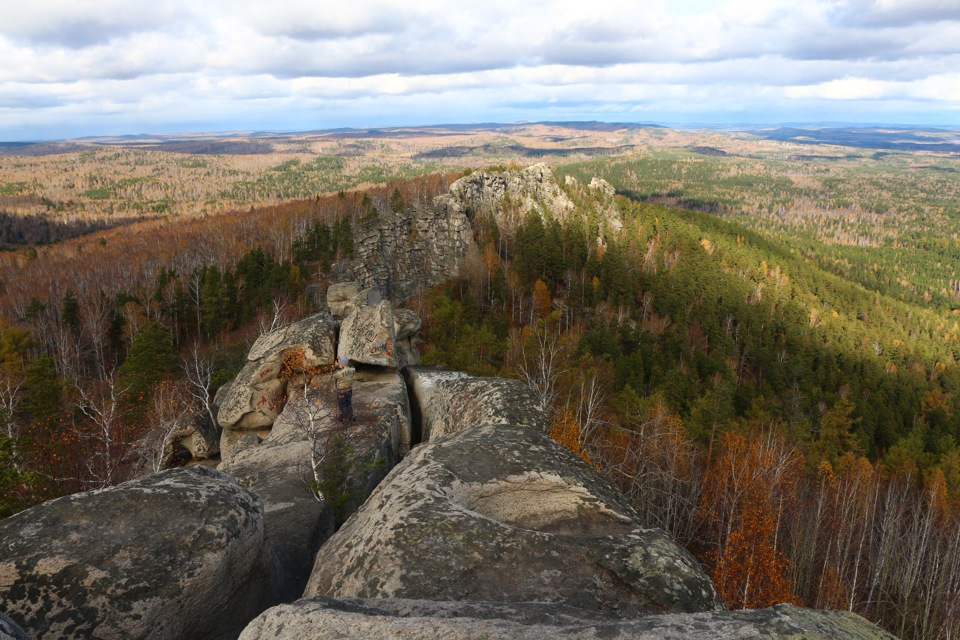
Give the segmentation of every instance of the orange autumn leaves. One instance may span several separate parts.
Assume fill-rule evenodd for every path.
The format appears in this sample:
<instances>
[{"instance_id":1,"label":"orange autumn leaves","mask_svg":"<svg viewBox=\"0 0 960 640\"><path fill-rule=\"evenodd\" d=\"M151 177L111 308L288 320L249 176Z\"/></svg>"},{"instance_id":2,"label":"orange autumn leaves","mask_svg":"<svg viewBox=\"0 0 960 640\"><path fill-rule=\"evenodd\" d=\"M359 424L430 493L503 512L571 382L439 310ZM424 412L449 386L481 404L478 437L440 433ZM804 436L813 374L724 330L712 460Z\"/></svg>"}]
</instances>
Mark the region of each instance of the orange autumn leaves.
<instances>
[{"instance_id":1,"label":"orange autumn leaves","mask_svg":"<svg viewBox=\"0 0 960 640\"><path fill-rule=\"evenodd\" d=\"M549 436L602 472L613 467L634 478L617 481L629 496L656 503L666 492L676 495L675 504L660 504L649 514L638 504L639 512L648 519L652 513L677 513L676 522L655 522L672 530L684 519L695 524L691 537L699 540L703 560L713 567L712 578L719 594L728 609L759 608L781 603L801 603L791 578L792 567L781 532L785 514L796 511L795 489L804 473L804 461L799 452L774 432L745 434L733 430L723 435L713 461L695 460L678 418L655 402L634 428L611 428L588 444L576 416L569 409L556 412ZM695 488L700 473L703 480L697 500ZM684 515L684 503L694 508Z\"/></svg>"}]
</instances>

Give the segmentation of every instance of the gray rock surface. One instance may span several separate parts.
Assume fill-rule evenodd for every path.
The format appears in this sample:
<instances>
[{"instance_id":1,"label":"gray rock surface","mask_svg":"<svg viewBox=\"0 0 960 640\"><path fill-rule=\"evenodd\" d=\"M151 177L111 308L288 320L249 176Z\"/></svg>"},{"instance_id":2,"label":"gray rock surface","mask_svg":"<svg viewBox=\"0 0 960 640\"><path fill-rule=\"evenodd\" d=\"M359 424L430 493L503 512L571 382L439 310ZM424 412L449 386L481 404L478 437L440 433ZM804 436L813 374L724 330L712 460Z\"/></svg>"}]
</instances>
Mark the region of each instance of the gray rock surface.
<instances>
[{"instance_id":1,"label":"gray rock surface","mask_svg":"<svg viewBox=\"0 0 960 640\"><path fill-rule=\"evenodd\" d=\"M477 171L454 182L450 188L450 195L460 201L472 212L483 212L493 215L500 225L512 228L519 224L527 213L548 214L562 219L575 205L560 188L552 171L546 164L539 163L518 171L491 172ZM507 198L514 207L509 210L503 206Z\"/></svg>"},{"instance_id":2,"label":"gray rock surface","mask_svg":"<svg viewBox=\"0 0 960 640\"><path fill-rule=\"evenodd\" d=\"M598 610L615 610L623 615L706 610L718 607L715 591L697 562L660 530L641 528L625 499L585 463L540 432L524 426L476 426L414 449L377 488L365 504L319 551L305 596L373 597L510 602L548 602Z\"/></svg>"},{"instance_id":3,"label":"gray rock surface","mask_svg":"<svg viewBox=\"0 0 960 640\"><path fill-rule=\"evenodd\" d=\"M330 378L316 380L308 392L320 395L306 403L300 389L291 389L291 397L268 435L260 442L249 445L218 467L233 475L240 484L260 497L264 505L266 534L270 543L273 564L272 591L274 602L291 602L301 595L309 577L317 549L334 533L334 515L323 500L315 497L310 485L312 481L311 452L315 445L321 453L331 430L342 427L335 421L334 400ZM375 469L358 468L353 479L359 495L367 495L396 462L402 448L409 449L411 422L405 384L396 372L372 369L358 371L354 385L355 422L344 435L358 449L357 456L363 460L377 459L384 462Z\"/></svg>"},{"instance_id":4,"label":"gray rock surface","mask_svg":"<svg viewBox=\"0 0 960 640\"><path fill-rule=\"evenodd\" d=\"M394 326L396 342L395 350L399 370L411 366L418 365L420 361L420 353L419 348L422 343L419 337L418 333L422 325L421 319L414 311L405 308L393 309L394 319Z\"/></svg>"},{"instance_id":5,"label":"gray rock surface","mask_svg":"<svg viewBox=\"0 0 960 640\"><path fill-rule=\"evenodd\" d=\"M539 640L547 638L662 640L776 639L792 638L810 640L896 640L892 636L855 614L838 611L818 611L785 605L759 610L659 615L627 620L569 607L533 603L503 604L484 602L436 602L417 600L371 600L312 598L266 611L245 629L239 640L324 640L338 638L445 640Z\"/></svg>"},{"instance_id":6,"label":"gray rock surface","mask_svg":"<svg viewBox=\"0 0 960 640\"><path fill-rule=\"evenodd\" d=\"M616 192L614 187L608 182L602 178L597 177L593 177L588 186L589 190L598 191L608 197L613 197Z\"/></svg>"},{"instance_id":7,"label":"gray rock surface","mask_svg":"<svg viewBox=\"0 0 960 640\"><path fill-rule=\"evenodd\" d=\"M356 300L360 290L360 283L355 281L350 281L331 284L327 289L326 300L330 313L335 320L341 320L356 309Z\"/></svg>"},{"instance_id":8,"label":"gray rock surface","mask_svg":"<svg viewBox=\"0 0 960 640\"><path fill-rule=\"evenodd\" d=\"M382 301L375 306L358 308L342 321L337 350L337 358L348 357L352 363L361 363L386 367L397 368L398 364L396 356L396 339L394 329L394 319L391 306L388 301Z\"/></svg>"},{"instance_id":9,"label":"gray rock surface","mask_svg":"<svg viewBox=\"0 0 960 640\"><path fill-rule=\"evenodd\" d=\"M459 372L433 367L413 366L405 370L420 417L422 441L426 442L470 426L507 424L527 426L545 432L548 428L548 419L539 407L539 401L529 387L517 380L489 377L475 377Z\"/></svg>"},{"instance_id":10,"label":"gray rock surface","mask_svg":"<svg viewBox=\"0 0 960 640\"><path fill-rule=\"evenodd\" d=\"M263 503L265 532L270 545L272 569L271 574L271 602L292 602L300 596L309 576L315 554L320 545L332 535L334 528L333 516L325 503L315 497L309 485L311 476L309 471L311 443L306 433L293 426L297 413L303 409L303 401L291 400L280 415L273 430L264 440L239 451L217 468L234 476L239 484L257 495ZM328 409L322 419L325 423L332 424L332 415Z\"/></svg>"},{"instance_id":11,"label":"gray rock surface","mask_svg":"<svg viewBox=\"0 0 960 640\"><path fill-rule=\"evenodd\" d=\"M377 287L386 299L401 303L423 287L440 283L458 273L468 249L473 242L472 226L461 203L447 193L435 199L433 205L396 212L387 208L354 230L354 258L344 268L364 287Z\"/></svg>"},{"instance_id":12,"label":"gray rock surface","mask_svg":"<svg viewBox=\"0 0 960 640\"><path fill-rule=\"evenodd\" d=\"M267 607L268 559L260 499L238 486L228 475L202 466L164 471L110 488L68 496L38 505L0 522L0 607L36 640L74 638L216 639L235 637L244 625Z\"/></svg>"},{"instance_id":13,"label":"gray rock surface","mask_svg":"<svg viewBox=\"0 0 960 640\"><path fill-rule=\"evenodd\" d=\"M212 458L220 453L220 444L221 430L218 426L211 423L209 416L205 412L186 417L178 428L170 431L167 436L162 449L167 456L162 465L165 467L169 466L170 459L178 449L186 449L190 453L192 460L202 460Z\"/></svg>"},{"instance_id":14,"label":"gray rock surface","mask_svg":"<svg viewBox=\"0 0 960 640\"><path fill-rule=\"evenodd\" d=\"M0 640L31 640L27 635L17 624L0 611Z\"/></svg>"},{"instance_id":15,"label":"gray rock surface","mask_svg":"<svg viewBox=\"0 0 960 640\"><path fill-rule=\"evenodd\" d=\"M282 409L286 385L279 377L282 361L287 354L297 349L304 351L307 364L312 366L333 364L334 356L334 327L329 318L320 313L262 336L255 342L248 355L247 363L227 390L218 396L218 420L222 429L261 429L271 425Z\"/></svg>"}]
</instances>

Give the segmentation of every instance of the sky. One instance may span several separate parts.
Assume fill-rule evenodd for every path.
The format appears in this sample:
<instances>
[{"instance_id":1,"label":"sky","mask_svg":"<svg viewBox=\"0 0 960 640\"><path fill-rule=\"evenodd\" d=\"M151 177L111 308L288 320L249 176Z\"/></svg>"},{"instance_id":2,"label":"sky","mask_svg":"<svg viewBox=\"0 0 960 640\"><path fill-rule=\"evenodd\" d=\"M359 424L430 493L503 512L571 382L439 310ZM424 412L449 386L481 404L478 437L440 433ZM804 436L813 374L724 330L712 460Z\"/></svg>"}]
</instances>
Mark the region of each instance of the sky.
<instances>
[{"instance_id":1,"label":"sky","mask_svg":"<svg viewBox=\"0 0 960 640\"><path fill-rule=\"evenodd\" d=\"M435 0L0 0L0 141L44 140L96 135L264 130L274 131L457 123L592 120L619 122L716 125L839 122L960 126L960 0L486 0L459 4Z\"/></svg>"}]
</instances>

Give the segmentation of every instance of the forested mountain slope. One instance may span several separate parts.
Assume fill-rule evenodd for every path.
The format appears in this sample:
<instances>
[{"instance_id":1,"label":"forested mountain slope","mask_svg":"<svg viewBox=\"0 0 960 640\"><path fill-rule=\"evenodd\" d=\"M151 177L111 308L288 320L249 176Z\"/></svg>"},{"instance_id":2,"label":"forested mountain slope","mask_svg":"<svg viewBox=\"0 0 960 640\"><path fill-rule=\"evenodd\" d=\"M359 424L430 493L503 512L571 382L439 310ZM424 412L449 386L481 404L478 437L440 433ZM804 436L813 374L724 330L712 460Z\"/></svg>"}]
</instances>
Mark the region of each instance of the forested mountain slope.
<instances>
[{"instance_id":1,"label":"forested mountain slope","mask_svg":"<svg viewBox=\"0 0 960 640\"><path fill-rule=\"evenodd\" d=\"M953 314L876 291L830 271L784 244L711 214L675 209L612 195L603 183L567 180L565 190L575 204L573 211L529 215L517 226L510 203L475 217L480 248L459 279L427 298L428 361L479 372L521 376L539 392L554 421L554 436L615 478L647 516L699 550L728 606L761 606L789 598L816 606L852 608L906 637L930 637L951 628L949 599L959 586L956 508L960 477L959 422L954 407L958 385L957 324ZM929 618L918 617L923 606L938 611Z\"/></svg>"}]
</instances>

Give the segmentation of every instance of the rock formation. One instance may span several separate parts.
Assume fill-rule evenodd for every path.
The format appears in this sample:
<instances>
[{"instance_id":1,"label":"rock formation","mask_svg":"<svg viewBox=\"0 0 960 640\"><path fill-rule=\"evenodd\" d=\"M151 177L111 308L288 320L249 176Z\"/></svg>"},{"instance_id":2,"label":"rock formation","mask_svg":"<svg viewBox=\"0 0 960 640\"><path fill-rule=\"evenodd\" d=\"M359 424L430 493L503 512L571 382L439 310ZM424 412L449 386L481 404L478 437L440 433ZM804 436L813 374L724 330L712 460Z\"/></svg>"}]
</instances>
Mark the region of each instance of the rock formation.
<instances>
[{"instance_id":1,"label":"rock formation","mask_svg":"<svg viewBox=\"0 0 960 640\"><path fill-rule=\"evenodd\" d=\"M453 371L432 367L409 367L405 373L413 392L421 425L421 439L425 442L470 426L481 425L504 425L527 426L540 431L546 431L548 427L546 417L540 409L538 399L528 386L517 380L501 378L480 378Z\"/></svg>"},{"instance_id":2,"label":"rock formation","mask_svg":"<svg viewBox=\"0 0 960 640\"><path fill-rule=\"evenodd\" d=\"M223 430L246 431L268 428L274 422L282 409L282 402L286 389L286 382L279 376L284 358L296 349L304 354L304 365L314 367L333 364L334 358L334 328L328 317L318 314L304 319L287 327L263 335L255 342L248 355L246 364L225 393L218 396L219 411L218 420Z\"/></svg>"},{"instance_id":3,"label":"rock formation","mask_svg":"<svg viewBox=\"0 0 960 640\"><path fill-rule=\"evenodd\" d=\"M228 475L203 467L165 471L113 487L59 498L0 521L0 608L23 628L34 640L74 638L168 639L172 640L232 638L267 605L268 563L261 500L237 485Z\"/></svg>"},{"instance_id":4,"label":"rock formation","mask_svg":"<svg viewBox=\"0 0 960 640\"><path fill-rule=\"evenodd\" d=\"M855 614L839 611L817 611L782 605L763 610L723 611L653 616L624 620L609 614L563 606L534 603L514 604L377 599L331 599L317 597L267 611L245 629L239 640L321 640L345 638L415 638L422 640L540 640L546 638L660 640L774 639L799 638L806 640L896 640L892 636Z\"/></svg>"},{"instance_id":5,"label":"rock formation","mask_svg":"<svg viewBox=\"0 0 960 640\"><path fill-rule=\"evenodd\" d=\"M626 500L581 460L540 432L523 425L474 426L416 449L388 477L347 524L320 549L305 595L557 603L597 610L615 610L624 615L659 612L712 610L718 604L711 584L694 559L659 530L641 528Z\"/></svg>"},{"instance_id":6,"label":"rock formation","mask_svg":"<svg viewBox=\"0 0 960 640\"><path fill-rule=\"evenodd\" d=\"M395 326L391 305L388 301L381 301L378 305L357 308L343 320L337 347L337 358L349 357L351 364L361 363L397 369Z\"/></svg>"},{"instance_id":7,"label":"rock formation","mask_svg":"<svg viewBox=\"0 0 960 640\"><path fill-rule=\"evenodd\" d=\"M354 259L344 266L351 276L365 287L374 287L383 292L385 298L395 302L406 300L423 287L439 283L457 274L469 247L473 242L471 224L460 203L445 195L437 198L432 206L395 212L388 210L362 223L354 232Z\"/></svg>"},{"instance_id":8,"label":"rock formation","mask_svg":"<svg viewBox=\"0 0 960 640\"><path fill-rule=\"evenodd\" d=\"M425 286L432 286L457 275L470 248L473 244L472 219L478 212L493 216L505 228L516 227L527 213L563 217L575 207L559 186L550 168L543 163L522 170L498 172L477 171L454 182L447 193L436 197L431 205L399 212L387 210L361 224L354 232L354 259L342 267L364 287L376 287L391 301L400 302L408 299ZM341 308L341 302L335 302L330 311Z\"/></svg>"},{"instance_id":9,"label":"rock formation","mask_svg":"<svg viewBox=\"0 0 960 640\"><path fill-rule=\"evenodd\" d=\"M450 188L450 195L467 207L470 212L485 212L493 215L501 225L510 228L515 227L526 213L536 213L543 216L552 215L562 219L575 205L560 188L551 169L546 164L540 163L518 170L511 170L500 172L477 171L454 182ZM508 201L515 208L512 212L505 205Z\"/></svg>"},{"instance_id":10,"label":"rock formation","mask_svg":"<svg viewBox=\"0 0 960 640\"><path fill-rule=\"evenodd\" d=\"M270 540L273 565L271 591L275 602L291 602L303 592L317 548L335 531L335 515L315 485L322 472L320 466L334 433L350 445L352 458L348 482L353 495L366 496L411 444L411 420L405 384L397 372L379 367L363 367L356 372L353 393L356 421L352 426L338 425L335 413L335 394L329 369L323 366L319 371L303 372L283 384L282 397L276 404L277 418L254 434L229 428L224 431L224 461L219 468L235 476L240 484L259 496L264 503L266 532ZM342 325L338 350L351 354L353 362L397 366L389 352L394 333L394 317L387 302L367 307L364 301L377 297L367 294L359 301L354 282L347 287L338 287L334 299L346 291L352 305ZM304 335L324 334L329 325L323 316L313 316L313 322L320 325L320 331L300 323L296 331L280 330L281 340L264 335L254 347L250 356L257 355L257 370L273 370L269 363L280 361L293 349L305 350ZM256 388L243 373L232 383L231 394L243 398L254 397ZM351 513L358 505L351 501L341 507ZM404 315L407 326L420 323ZM244 441L236 439L237 434L253 436ZM332 362L332 351L323 350L324 355ZM248 390L233 394L238 387L248 386Z\"/></svg>"}]
</instances>

